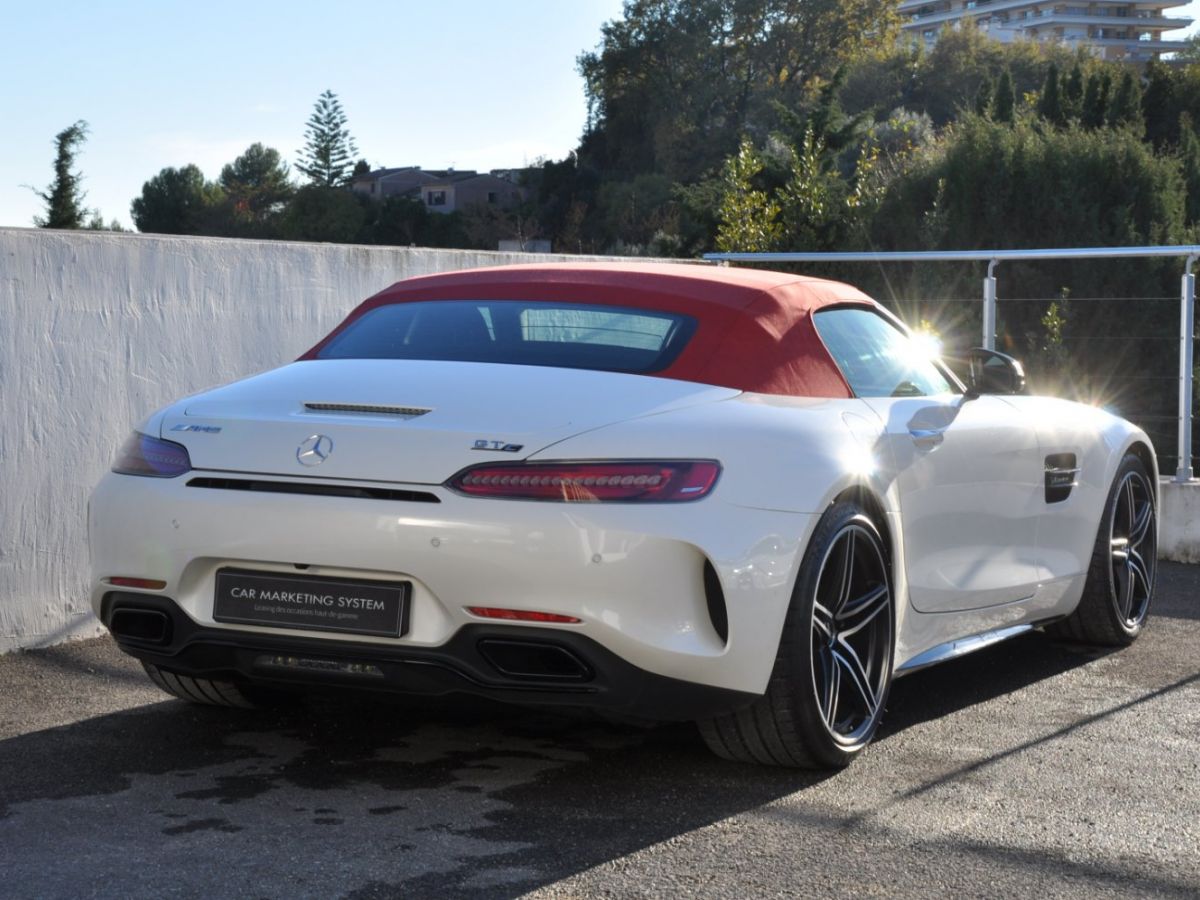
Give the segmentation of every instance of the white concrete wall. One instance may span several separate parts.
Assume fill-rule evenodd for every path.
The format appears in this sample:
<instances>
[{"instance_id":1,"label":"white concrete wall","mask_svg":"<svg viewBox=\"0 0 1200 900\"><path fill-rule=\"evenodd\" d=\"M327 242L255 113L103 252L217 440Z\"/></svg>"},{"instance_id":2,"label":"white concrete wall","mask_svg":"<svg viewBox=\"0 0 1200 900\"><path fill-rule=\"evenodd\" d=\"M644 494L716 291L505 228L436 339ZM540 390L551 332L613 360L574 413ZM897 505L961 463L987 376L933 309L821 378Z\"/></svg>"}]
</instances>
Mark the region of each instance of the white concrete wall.
<instances>
[{"instance_id":1,"label":"white concrete wall","mask_svg":"<svg viewBox=\"0 0 1200 900\"><path fill-rule=\"evenodd\" d=\"M188 238L0 228L0 652L101 633L87 605L86 498L119 444L140 418L177 397L293 360L338 322L360 300L401 278L450 269L547 259L534 255ZM1182 486L1163 480L1161 547L1164 557L1200 563L1200 483Z\"/></svg>"},{"instance_id":2,"label":"white concrete wall","mask_svg":"<svg viewBox=\"0 0 1200 900\"><path fill-rule=\"evenodd\" d=\"M290 361L312 345L358 302L401 278L444 270L547 259L536 255L231 240L0 228L0 652L100 633L87 605L86 498L130 428L155 409L180 396Z\"/></svg>"},{"instance_id":3,"label":"white concrete wall","mask_svg":"<svg viewBox=\"0 0 1200 900\"><path fill-rule=\"evenodd\" d=\"M1165 478L1160 480L1160 527L1159 554L1160 558L1187 563L1200 563L1200 481L1180 483Z\"/></svg>"}]
</instances>

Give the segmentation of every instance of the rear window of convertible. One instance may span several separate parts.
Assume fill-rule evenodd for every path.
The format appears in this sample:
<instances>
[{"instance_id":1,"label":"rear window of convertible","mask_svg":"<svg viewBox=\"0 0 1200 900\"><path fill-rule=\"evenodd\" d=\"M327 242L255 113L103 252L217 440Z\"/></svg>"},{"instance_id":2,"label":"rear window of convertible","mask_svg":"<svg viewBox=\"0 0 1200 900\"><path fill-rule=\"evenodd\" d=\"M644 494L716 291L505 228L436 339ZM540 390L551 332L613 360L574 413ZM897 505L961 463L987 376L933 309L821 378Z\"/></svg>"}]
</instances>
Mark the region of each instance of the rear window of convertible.
<instances>
[{"instance_id":1,"label":"rear window of convertible","mask_svg":"<svg viewBox=\"0 0 1200 900\"><path fill-rule=\"evenodd\" d=\"M684 315L637 309L544 302L455 300L400 303L377 307L347 325L316 355L320 359L399 359L444 360L578 368L631 373L657 372L669 366L684 348L697 326L694 318Z\"/></svg>"}]
</instances>

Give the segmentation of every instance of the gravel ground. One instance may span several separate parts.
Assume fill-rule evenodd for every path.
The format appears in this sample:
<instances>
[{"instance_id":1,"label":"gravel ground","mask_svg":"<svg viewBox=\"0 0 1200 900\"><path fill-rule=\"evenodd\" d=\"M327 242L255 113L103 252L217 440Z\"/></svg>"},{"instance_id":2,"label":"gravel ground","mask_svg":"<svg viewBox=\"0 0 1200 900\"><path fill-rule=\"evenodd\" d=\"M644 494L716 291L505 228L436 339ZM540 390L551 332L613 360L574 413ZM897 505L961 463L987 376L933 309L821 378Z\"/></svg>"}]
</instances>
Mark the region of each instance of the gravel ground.
<instances>
[{"instance_id":1,"label":"gravel ground","mask_svg":"<svg viewBox=\"0 0 1200 900\"><path fill-rule=\"evenodd\" d=\"M166 698L106 638L0 658L0 897L615 897L880 896L1200 897L1200 567L1162 565L1155 618L1134 647L1113 654L1083 650L1031 635L896 682L882 733L862 759L832 776L734 765L710 757L689 725L638 729L483 705L319 698L282 712L252 713L204 709Z\"/></svg>"}]
</instances>

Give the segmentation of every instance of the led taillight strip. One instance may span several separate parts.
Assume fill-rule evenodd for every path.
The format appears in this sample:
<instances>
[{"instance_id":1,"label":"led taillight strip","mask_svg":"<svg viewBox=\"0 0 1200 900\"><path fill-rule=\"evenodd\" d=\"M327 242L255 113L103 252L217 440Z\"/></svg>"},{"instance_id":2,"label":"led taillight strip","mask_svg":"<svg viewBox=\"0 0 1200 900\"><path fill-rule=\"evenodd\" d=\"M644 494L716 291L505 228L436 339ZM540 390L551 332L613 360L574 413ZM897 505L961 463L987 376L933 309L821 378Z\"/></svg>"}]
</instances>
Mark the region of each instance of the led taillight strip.
<instances>
[{"instance_id":1,"label":"led taillight strip","mask_svg":"<svg viewBox=\"0 0 1200 900\"><path fill-rule=\"evenodd\" d=\"M708 494L715 485L721 470L719 463L709 460L649 460L643 461L505 463L475 466L461 471L447 482L448 487L462 494L479 497L567 502L684 502L696 500Z\"/></svg>"}]
</instances>

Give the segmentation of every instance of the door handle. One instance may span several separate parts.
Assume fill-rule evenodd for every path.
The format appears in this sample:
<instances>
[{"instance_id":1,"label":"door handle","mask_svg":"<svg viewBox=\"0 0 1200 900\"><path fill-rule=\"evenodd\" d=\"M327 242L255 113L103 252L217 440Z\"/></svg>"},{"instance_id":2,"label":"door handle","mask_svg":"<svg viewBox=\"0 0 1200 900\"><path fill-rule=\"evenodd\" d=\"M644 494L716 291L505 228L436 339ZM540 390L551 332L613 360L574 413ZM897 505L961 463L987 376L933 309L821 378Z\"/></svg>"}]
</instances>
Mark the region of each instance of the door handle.
<instances>
[{"instance_id":1,"label":"door handle","mask_svg":"<svg viewBox=\"0 0 1200 900\"><path fill-rule=\"evenodd\" d=\"M941 444L944 439L944 431L940 429L910 429L909 432L915 443L920 447L927 448L931 448Z\"/></svg>"}]
</instances>

